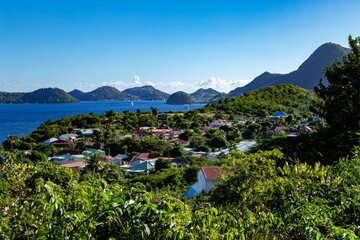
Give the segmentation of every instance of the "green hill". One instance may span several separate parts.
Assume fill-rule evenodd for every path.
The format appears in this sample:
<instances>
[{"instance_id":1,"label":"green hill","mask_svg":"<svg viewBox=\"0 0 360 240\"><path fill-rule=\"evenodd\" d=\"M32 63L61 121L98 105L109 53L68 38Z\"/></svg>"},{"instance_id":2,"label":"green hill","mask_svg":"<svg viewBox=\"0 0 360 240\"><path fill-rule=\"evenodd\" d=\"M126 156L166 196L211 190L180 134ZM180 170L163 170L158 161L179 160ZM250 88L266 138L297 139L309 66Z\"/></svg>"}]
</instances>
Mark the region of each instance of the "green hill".
<instances>
[{"instance_id":1,"label":"green hill","mask_svg":"<svg viewBox=\"0 0 360 240\"><path fill-rule=\"evenodd\" d=\"M74 91L68 92L68 94L77 99L83 101L86 97L86 93L81 91L77 89L72 90Z\"/></svg>"},{"instance_id":2,"label":"green hill","mask_svg":"<svg viewBox=\"0 0 360 240\"><path fill-rule=\"evenodd\" d=\"M289 114L297 112L297 113L310 111L309 110L311 103L315 98L315 94L298 86L287 84L281 84L279 85L267 87L247 93L242 96L233 98L228 98L224 100L220 100L217 104L209 104L204 107L204 111L217 111L232 112L236 114L253 115L262 116L265 114L272 114L278 111L283 111Z\"/></svg>"},{"instance_id":3,"label":"green hill","mask_svg":"<svg viewBox=\"0 0 360 240\"><path fill-rule=\"evenodd\" d=\"M141 100L163 100L168 98L169 96L169 94L161 91L149 85L146 86L138 87L136 87L127 89L123 91L124 93L136 96Z\"/></svg>"},{"instance_id":4,"label":"green hill","mask_svg":"<svg viewBox=\"0 0 360 240\"><path fill-rule=\"evenodd\" d=\"M70 93L74 95L72 96L77 96L79 100L84 101L100 101L121 100L135 100L139 99L135 96L124 93L120 91L114 87L107 86L103 86L96 89L90 92L86 93L84 93L78 90L74 90Z\"/></svg>"},{"instance_id":5,"label":"green hill","mask_svg":"<svg viewBox=\"0 0 360 240\"><path fill-rule=\"evenodd\" d=\"M27 93L22 97L23 102L34 103L68 103L81 102L78 100L71 96L63 90L58 88L42 88L35 91L28 93Z\"/></svg>"},{"instance_id":6,"label":"green hill","mask_svg":"<svg viewBox=\"0 0 360 240\"><path fill-rule=\"evenodd\" d=\"M246 85L242 87L237 88L229 92L228 97L234 97L242 95L244 93L259 89L268 86L272 86L285 83L299 86L305 89L311 90L318 85L321 78L324 78L323 71L325 67L330 65L337 59L341 60L343 56L349 53L350 49L341 46L337 44L331 43L327 43L322 45L317 49L314 52L304 63L302 63L298 69L294 71L287 74L274 74L267 72L265 72L257 77L252 81ZM327 84L327 81L324 82Z\"/></svg>"},{"instance_id":7,"label":"green hill","mask_svg":"<svg viewBox=\"0 0 360 240\"><path fill-rule=\"evenodd\" d=\"M193 103L193 101L190 96L187 93L180 91L169 96L169 98L167 100L166 104L179 105L185 104L189 104Z\"/></svg>"},{"instance_id":8,"label":"green hill","mask_svg":"<svg viewBox=\"0 0 360 240\"><path fill-rule=\"evenodd\" d=\"M27 93L12 93L0 92L0 103L70 103L81 102L77 99L76 99L67 93L63 90L58 88L43 88Z\"/></svg>"},{"instance_id":9,"label":"green hill","mask_svg":"<svg viewBox=\"0 0 360 240\"><path fill-rule=\"evenodd\" d=\"M220 94L221 93L211 88L206 89L202 88L201 88L199 89L193 93L190 94L191 97L195 100L208 100L215 97L216 96Z\"/></svg>"},{"instance_id":10,"label":"green hill","mask_svg":"<svg viewBox=\"0 0 360 240\"><path fill-rule=\"evenodd\" d=\"M15 93L5 92L0 92L0 103L22 103L22 99L26 93L14 92Z\"/></svg>"}]
</instances>

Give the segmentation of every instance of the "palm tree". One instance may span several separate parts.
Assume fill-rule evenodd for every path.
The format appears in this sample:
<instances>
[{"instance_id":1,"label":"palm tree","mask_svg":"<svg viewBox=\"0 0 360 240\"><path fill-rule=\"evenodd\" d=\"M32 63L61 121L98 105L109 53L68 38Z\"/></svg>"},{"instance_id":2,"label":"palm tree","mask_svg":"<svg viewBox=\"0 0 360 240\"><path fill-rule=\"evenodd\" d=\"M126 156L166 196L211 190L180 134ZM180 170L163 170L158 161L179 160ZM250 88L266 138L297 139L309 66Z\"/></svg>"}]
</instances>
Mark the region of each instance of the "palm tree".
<instances>
[{"instance_id":1,"label":"palm tree","mask_svg":"<svg viewBox=\"0 0 360 240\"><path fill-rule=\"evenodd\" d=\"M96 154L91 155L89 159L88 158L86 167L88 171L92 171L92 173L94 173L98 172L103 169L104 165L104 163L100 157L98 153L94 153Z\"/></svg>"}]
</instances>

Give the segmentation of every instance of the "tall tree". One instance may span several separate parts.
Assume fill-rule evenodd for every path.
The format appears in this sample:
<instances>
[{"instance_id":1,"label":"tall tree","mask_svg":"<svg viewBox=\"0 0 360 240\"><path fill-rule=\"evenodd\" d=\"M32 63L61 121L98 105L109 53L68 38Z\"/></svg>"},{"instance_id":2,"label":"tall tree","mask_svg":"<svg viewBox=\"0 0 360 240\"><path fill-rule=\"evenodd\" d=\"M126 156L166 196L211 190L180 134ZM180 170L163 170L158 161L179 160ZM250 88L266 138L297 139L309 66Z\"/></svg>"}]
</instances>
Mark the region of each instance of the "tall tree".
<instances>
[{"instance_id":1,"label":"tall tree","mask_svg":"<svg viewBox=\"0 0 360 240\"><path fill-rule=\"evenodd\" d=\"M314 88L315 92L322 100L316 102L314 106L321 116L326 119L326 120L332 128L338 131L351 130L360 130L360 37L353 39L350 34L349 39L349 44L352 51L346 56L344 56L342 62L336 60L334 64L325 68L324 74L329 83L326 87L321 80L319 86Z\"/></svg>"}]
</instances>

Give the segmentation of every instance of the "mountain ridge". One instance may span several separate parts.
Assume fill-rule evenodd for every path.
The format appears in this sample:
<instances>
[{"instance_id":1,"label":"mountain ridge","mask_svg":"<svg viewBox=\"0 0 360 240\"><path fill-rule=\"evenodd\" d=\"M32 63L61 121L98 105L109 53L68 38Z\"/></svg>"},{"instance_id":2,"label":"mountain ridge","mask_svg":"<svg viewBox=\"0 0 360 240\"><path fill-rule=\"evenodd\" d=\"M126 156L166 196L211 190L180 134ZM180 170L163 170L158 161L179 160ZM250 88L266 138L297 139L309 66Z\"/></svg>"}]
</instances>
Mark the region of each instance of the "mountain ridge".
<instances>
[{"instance_id":1,"label":"mountain ridge","mask_svg":"<svg viewBox=\"0 0 360 240\"><path fill-rule=\"evenodd\" d=\"M317 85L322 77L324 81L326 85L328 80L324 79L323 70L325 67L330 65L335 62L335 59L341 60L343 56L350 52L350 48L345 48L338 44L328 42L330 43L323 44L319 47L298 67L298 69L286 74L274 74L267 72L265 72L258 76L252 81L243 87L239 87L231 91L227 95L227 97L234 97L239 96L246 92L248 92L262 88L268 86L272 86L280 84L292 84L303 88L309 90L313 90L313 87Z\"/></svg>"}]
</instances>

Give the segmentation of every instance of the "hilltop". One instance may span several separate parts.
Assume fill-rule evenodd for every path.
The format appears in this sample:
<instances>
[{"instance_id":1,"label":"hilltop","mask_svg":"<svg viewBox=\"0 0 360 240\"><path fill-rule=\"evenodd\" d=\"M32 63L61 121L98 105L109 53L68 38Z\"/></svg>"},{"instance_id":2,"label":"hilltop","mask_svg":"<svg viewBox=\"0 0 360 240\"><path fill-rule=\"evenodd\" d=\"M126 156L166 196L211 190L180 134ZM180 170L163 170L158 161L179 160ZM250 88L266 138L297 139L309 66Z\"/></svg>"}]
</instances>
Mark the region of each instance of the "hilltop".
<instances>
[{"instance_id":1,"label":"hilltop","mask_svg":"<svg viewBox=\"0 0 360 240\"><path fill-rule=\"evenodd\" d=\"M190 96L187 93L180 91L169 96L169 98L167 100L166 104L179 105L185 104L189 104L193 103L193 101Z\"/></svg>"},{"instance_id":2,"label":"hilltop","mask_svg":"<svg viewBox=\"0 0 360 240\"><path fill-rule=\"evenodd\" d=\"M228 98L224 100L220 100L218 104L209 104L204 107L204 111L218 111L231 112L235 114L254 115L263 116L273 112L282 111L289 113L300 112L308 112L312 101L315 99L315 94L307 90L297 86L288 84L281 84L279 85L266 87L259 90L255 90L249 93L245 93L241 96L233 98Z\"/></svg>"},{"instance_id":3,"label":"hilltop","mask_svg":"<svg viewBox=\"0 0 360 240\"><path fill-rule=\"evenodd\" d=\"M211 88L206 89L202 88L201 88L199 89L193 93L190 94L191 98L195 100L208 100L214 97L219 95L221 93Z\"/></svg>"},{"instance_id":4,"label":"hilltop","mask_svg":"<svg viewBox=\"0 0 360 240\"><path fill-rule=\"evenodd\" d=\"M114 87L107 86L103 86L96 89L90 92L86 93L83 92L78 90L74 90L68 93L71 95L82 101L99 101L120 100L133 100L137 99L137 97L132 95L130 95L120 91Z\"/></svg>"},{"instance_id":5,"label":"hilltop","mask_svg":"<svg viewBox=\"0 0 360 240\"><path fill-rule=\"evenodd\" d=\"M141 100L163 100L168 98L169 96L169 94L154 88L153 86L148 85L146 86L130 88L129 88L123 91L123 93L136 96Z\"/></svg>"},{"instance_id":6,"label":"hilltop","mask_svg":"<svg viewBox=\"0 0 360 240\"><path fill-rule=\"evenodd\" d=\"M296 85L305 89L312 90L316 86L317 86L321 78L324 78L323 69L327 66L331 65L336 59L341 60L344 55L350 53L350 49L346 48L334 43L325 43L315 50L307 60L296 70L287 74L276 74L265 72L257 77L252 81L243 87L239 87L229 92L228 97L234 97L242 95L244 93L259 89L268 86L272 86L286 83ZM325 85L327 82L325 79Z\"/></svg>"}]
</instances>

